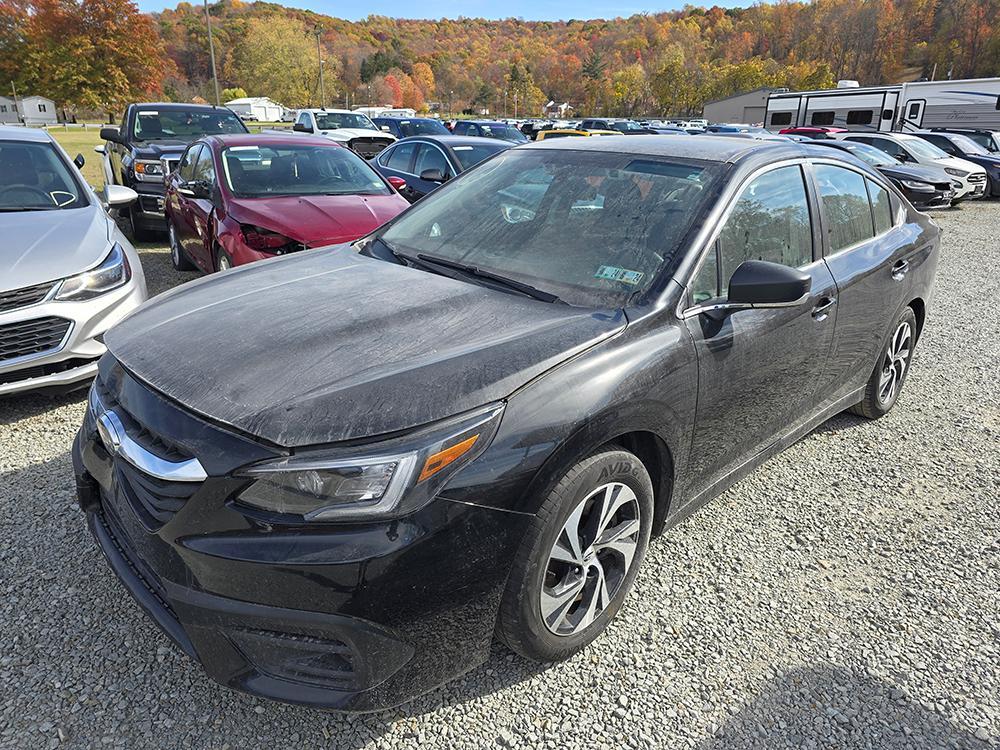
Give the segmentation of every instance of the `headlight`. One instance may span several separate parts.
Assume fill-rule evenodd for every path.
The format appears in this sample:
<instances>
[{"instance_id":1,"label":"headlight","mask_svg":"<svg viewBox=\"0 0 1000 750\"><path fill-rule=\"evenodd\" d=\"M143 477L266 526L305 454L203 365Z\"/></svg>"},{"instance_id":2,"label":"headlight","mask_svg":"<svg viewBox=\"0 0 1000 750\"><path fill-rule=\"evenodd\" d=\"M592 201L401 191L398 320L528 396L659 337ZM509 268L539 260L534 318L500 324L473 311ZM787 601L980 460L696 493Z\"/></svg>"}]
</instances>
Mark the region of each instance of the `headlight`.
<instances>
[{"instance_id":1,"label":"headlight","mask_svg":"<svg viewBox=\"0 0 1000 750\"><path fill-rule=\"evenodd\" d=\"M504 408L502 404L493 404L484 408L398 439L359 449L307 451L289 457L253 465L240 472L240 476L252 477L255 481L238 495L237 502L250 508L288 516L297 521L361 521L405 515L427 503L450 476L485 451L496 433Z\"/></svg>"},{"instance_id":2,"label":"headlight","mask_svg":"<svg viewBox=\"0 0 1000 750\"><path fill-rule=\"evenodd\" d=\"M953 168L945 168L945 172L953 176L963 178L967 176L968 172Z\"/></svg>"},{"instance_id":3,"label":"headlight","mask_svg":"<svg viewBox=\"0 0 1000 750\"><path fill-rule=\"evenodd\" d=\"M116 243L102 263L95 268L62 281L54 299L76 301L89 299L113 290L126 284L131 279L131 270L126 256L121 246Z\"/></svg>"},{"instance_id":4,"label":"headlight","mask_svg":"<svg viewBox=\"0 0 1000 750\"><path fill-rule=\"evenodd\" d=\"M138 159L133 162L133 169L136 174L147 176L158 179L162 178L164 173L162 163L157 160L146 160Z\"/></svg>"},{"instance_id":5,"label":"headlight","mask_svg":"<svg viewBox=\"0 0 1000 750\"><path fill-rule=\"evenodd\" d=\"M919 192L934 192L934 187L930 184L916 181L902 180L901 183L905 188Z\"/></svg>"}]
</instances>

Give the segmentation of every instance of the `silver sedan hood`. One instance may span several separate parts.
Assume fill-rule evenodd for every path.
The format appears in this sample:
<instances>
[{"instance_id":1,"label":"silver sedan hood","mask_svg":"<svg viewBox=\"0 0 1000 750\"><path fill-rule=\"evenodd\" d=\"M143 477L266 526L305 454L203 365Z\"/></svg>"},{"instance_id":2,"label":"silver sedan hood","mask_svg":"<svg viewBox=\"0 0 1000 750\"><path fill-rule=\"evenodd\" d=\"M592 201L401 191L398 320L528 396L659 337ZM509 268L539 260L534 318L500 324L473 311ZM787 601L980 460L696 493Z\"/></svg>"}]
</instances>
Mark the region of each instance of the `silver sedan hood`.
<instances>
[{"instance_id":1,"label":"silver sedan hood","mask_svg":"<svg viewBox=\"0 0 1000 750\"><path fill-rule=\"evenodd\" d=\"M16 289L70 276L86 270L98 264L107 254L109 249L110 231L108 216L95 199L90 206L80 208L42 211L0 212L0 291Z\"/></svg>"}]
</instances>

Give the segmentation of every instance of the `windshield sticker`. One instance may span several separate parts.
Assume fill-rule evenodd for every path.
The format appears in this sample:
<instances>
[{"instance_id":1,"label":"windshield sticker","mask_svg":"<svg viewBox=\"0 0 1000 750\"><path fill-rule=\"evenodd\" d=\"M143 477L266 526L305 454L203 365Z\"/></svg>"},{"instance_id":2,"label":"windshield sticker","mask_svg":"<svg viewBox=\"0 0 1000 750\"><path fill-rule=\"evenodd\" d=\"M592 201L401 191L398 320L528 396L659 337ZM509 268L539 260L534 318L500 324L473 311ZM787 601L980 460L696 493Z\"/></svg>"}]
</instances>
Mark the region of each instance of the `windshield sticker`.
<instances>
[{"instance_id":1,"label":"windshield sticker","mask_svg":"<svg viewBox=\"0 0 1000 750\"><path fill-rule=\"evenodd\" d=\"M594 278L611 280L633 285L638 285L645 273L613 266L605 266L600 266Z\"/></svg>"},{"instance_id":2,"label":"windshield sticker","mask_svg":"<svg viewBox=\"0 0 1000 750\"><path fill-rule=\"evenodd\" d=\"M459 151L472 150L474 146L453 146L452 149L454 151Z\"/></svg>"},{"instance_id":3,"label":"windshield sticker","mask_svg":"<svg viewBox=\"0 0 1000 750\"><path fill-rule=\"evenodd\" d=\"M139 116L158 116L160 112L156 111L140 111L136 114Z\"/></svg>"}]
</instances>

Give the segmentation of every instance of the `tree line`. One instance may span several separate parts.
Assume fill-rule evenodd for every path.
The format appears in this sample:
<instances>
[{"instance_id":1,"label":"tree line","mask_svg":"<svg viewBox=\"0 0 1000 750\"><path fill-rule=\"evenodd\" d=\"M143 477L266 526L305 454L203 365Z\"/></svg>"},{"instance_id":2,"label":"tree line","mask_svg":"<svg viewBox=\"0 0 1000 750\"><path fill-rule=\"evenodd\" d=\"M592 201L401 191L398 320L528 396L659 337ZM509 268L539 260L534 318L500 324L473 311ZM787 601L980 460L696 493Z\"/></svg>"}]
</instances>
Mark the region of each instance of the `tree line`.
<instances>
[{"instance_id":1,"label":"tree line","mask_svg":"<svg viewBox=\"0 0 1000 750\"><path fill-rule=\"evenodd\" d=\"M735 9L688 7L680 11L608 19L543 22L474 19L410 20L373 16L354 22L265 2L220 1L210 6L220 86L258 96L268 96L288 106L389 104L422 110L434 104L443 111L488 109L495 114L538 114L546 101L570 102L580 114L633 115L680 115L698 113L706 101L761 87L824 88L845 77L869 85L923 77L952 78L1000 75L1000 0L789 0ZM140 14L131 0L0 0L0 86L48 96L65 108L118 111L126 101L155 97L177 100L212 100L212 88L204 7L185 2L155 15ZM320 63L326 100L320 101Z\"/></svg>"}]
</instances>

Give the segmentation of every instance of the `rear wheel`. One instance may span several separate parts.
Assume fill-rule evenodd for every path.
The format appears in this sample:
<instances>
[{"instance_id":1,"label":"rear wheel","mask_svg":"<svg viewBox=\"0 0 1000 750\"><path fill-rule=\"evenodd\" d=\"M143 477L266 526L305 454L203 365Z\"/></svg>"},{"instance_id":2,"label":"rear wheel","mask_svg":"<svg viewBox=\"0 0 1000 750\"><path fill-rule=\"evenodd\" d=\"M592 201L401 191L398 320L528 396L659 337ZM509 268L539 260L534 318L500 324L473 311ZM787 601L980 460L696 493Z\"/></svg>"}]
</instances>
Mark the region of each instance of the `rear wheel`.
<instances>
[{"instance_id":1,"label":"rear wheel","mask_svg":"<svg viewBox=\"0 0 1000 750\"><path fill-rule=\"evenodd\" d=\"M496 634L514 651L541 662L566 659L594 640L617 614L635 578L649 540L653 510L653 491L648 472L636 456L621 449L608 449L588 457L571 468L547 496L526 535L514 561L502 601Z\"/></svg>"},{"instance_id":2,"label":"rear wheel","mask_svg":"<svg viewBox=\"0 0 1000 750\"><path fill-rule=\"evenodd\" d=\"M180 244L174 224L172 220L168 219L168 238L172 264L175 269L179 271L190 271L195 269L195 267L186 254Z\"/></svg>"},{"instance_id":3,"label":"rear wheel","mask_svg":"<svg viewBox=\"0 0 1000 750\"><path fill-rule=\"evenodd\" d=\"M879 356L865 389L864 398L849 411L873 420L888 413L897 401L910 368L917 333L916 318L912 308L906 307L893 327L889 337L880 350Z\"/></svg>"},{"instance_id":4,"label":"rear wheel","mask_svg":"<svg viewBox=\"0 0 1000 750\"><path fill-rule=\"evenodd\" d=\"M155 237L155 232L145 229L140 226L136 216L136 207L129 207L123 211L124 225L124 232L129 240L134 243L152 241Z\"/></svg>"}]
</instances>

